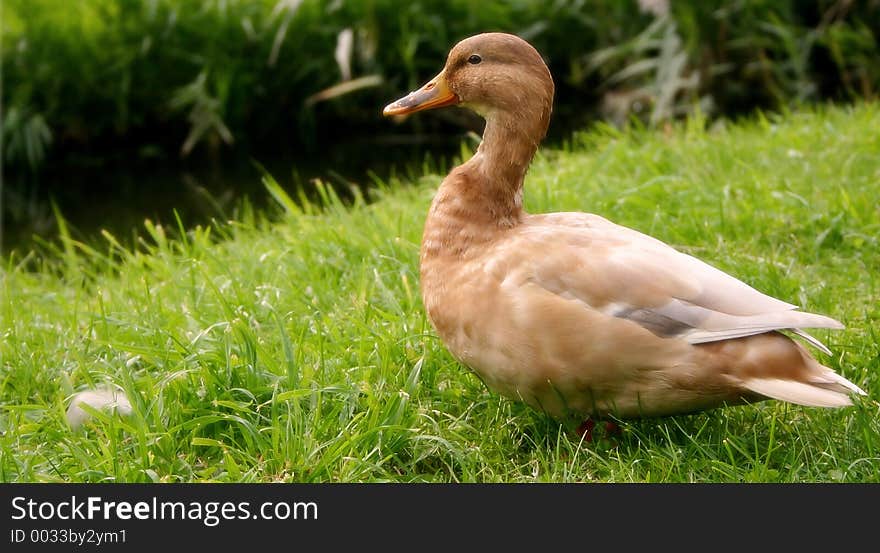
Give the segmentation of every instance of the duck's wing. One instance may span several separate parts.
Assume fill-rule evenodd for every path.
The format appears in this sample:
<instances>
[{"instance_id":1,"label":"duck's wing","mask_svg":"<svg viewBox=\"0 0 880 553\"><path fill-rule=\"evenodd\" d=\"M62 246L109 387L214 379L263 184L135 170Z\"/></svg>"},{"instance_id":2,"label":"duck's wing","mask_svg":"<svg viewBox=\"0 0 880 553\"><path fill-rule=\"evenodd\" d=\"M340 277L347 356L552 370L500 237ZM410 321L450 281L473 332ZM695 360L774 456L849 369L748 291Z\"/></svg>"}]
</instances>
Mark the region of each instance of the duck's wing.
<instances>
[{"instance_id":1,"label":"duck's wing","mask_svg":"<svg viewBox=\"0 0 880 553\"><path fill-rule=\"evenodd\" d=\"M521 253L531 249L529 276L533 283L562 296L584 302L591 308L612 316L632 320L660 337L680 337L695 344L749 336L775 330L793 330L827 353L829 349L799 328L844 328L841 323L826 316L798 311L796 306L763 294L739 280L689 255L680 252L662 242L634 230L614 224L598 216L580 213L557 213L530 217L513 247Z\"/></svg>"}]
</instances>

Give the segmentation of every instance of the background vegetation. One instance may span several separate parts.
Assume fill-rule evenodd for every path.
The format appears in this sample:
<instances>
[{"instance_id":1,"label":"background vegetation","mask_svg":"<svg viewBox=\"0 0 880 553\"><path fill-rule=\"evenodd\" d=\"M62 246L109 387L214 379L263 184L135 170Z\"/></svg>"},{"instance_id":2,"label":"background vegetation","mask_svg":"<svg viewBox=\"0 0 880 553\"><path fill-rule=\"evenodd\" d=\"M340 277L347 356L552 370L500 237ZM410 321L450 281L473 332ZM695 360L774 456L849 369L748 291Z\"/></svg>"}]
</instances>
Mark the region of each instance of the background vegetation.
<instances>
[{"instance_id":1,"label":"background vegetation","mask_svg":"<svg viewBox=\"0 0 880 553\"><path fill-rule=\"evenodd\" d=\"M609 2L601 0L511 0L506 2L361 0L81 0L5 0L3 9L2 43L4 115L2 153L10 171L31 172L62 158L174 159L202 148L215 156L233 150L255 154L314 155L352 138L395 140L396 131L378 116L381 106L436 73L452 43L476 32L499 30L516 33L533 42L548 60L558 85L556 135L561 138L599 116L621 122L634 112L655 124L700 106L704 113L729 115L823 99L874 98L880 89L880 0L717 0L702 2L652 0ZM413 119L403 134L449 132L479 124L458 114Z\"/></svg>"}]
</instances>

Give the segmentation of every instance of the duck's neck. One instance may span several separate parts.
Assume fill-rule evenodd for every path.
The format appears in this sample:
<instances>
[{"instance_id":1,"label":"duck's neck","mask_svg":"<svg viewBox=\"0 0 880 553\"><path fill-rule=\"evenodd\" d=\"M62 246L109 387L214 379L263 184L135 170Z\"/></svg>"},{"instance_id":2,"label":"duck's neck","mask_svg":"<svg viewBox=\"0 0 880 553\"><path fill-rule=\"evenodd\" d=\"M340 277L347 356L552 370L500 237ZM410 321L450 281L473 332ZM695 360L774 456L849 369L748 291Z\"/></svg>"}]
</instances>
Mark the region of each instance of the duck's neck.
<instances>
[{"instance_id":1,"label":"duck's neck","mask_svg":"<svg viewBox=\"0 0 880 553\"><path fill-rule=\"evenodd\" d=\"M475 155L458 169L466 175L467 179L449 179L457 189L448 191L465 201L479 221L487 217L496 225L506 227L517 223L523 216L522 202L524 177L546 131L546 119L530 122L519 114L495 112L486 114L486 124L481 143Z\"/></svg>"},{"instance_id":2,"label":"duck's neck","mask_svg":"<svg viewBox=\"0 0 880 553\"><path fill-rule=\"evenodd\" d=\"M476 154L467 162L453 170L443 182L435 197L425 225L422 247L422 268L433 259L448 255L461 259L475 252L474 246L494 240L498 233L516 226L523 221L522 192L524 178L529 165L547 128L549 109L540 120L530 125L514 116L487 114L483 139Z\"/></svg>"},{"instance_id":3,"label":"duck's neck","mask_svg":"<svg viewBox=\"0 0 880 553\"><path fill-rule=\"evenodd\" d=\"M524 177L546 129L519 119L514 114L502 113L487 114L483 138L475 156L468 162L484 176L485 185L489 187L498 198L505 197L516 199L517 206L521 209L521 200Z\"/></svg>"}]
</instances>

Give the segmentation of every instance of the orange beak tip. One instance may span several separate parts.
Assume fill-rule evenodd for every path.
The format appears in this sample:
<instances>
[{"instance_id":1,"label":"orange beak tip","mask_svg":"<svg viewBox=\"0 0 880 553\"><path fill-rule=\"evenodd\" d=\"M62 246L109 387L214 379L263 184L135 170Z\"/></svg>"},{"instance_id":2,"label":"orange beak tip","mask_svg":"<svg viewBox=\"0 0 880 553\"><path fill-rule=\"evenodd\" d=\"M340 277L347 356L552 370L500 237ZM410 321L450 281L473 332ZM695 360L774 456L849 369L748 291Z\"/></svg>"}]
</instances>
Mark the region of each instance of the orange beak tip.
<instances>
[{"instance_id":1,"label":"orange beak tip","mask_svg":"<svg viewBox=\"0 0 880 553\"><path fill-rule=\"evenodd\" d=\"M417 90L414 91L390 104L383 109L383 116L401 116L428 109L432 109L459 103L461 99L449 89L442 73Z\"/></svg>"},{"instance_id":2,"label":"orange beak tip","mask_svg":"<svg viewBox=\"0 0 880 553\"><path fill-rule=\"evenodd\" d=\"M402 110L400 108L397 104L397 102L393 102L384 108L382 114L383 116L388 117L399 115Z\"/></svg>"}]
</instances>

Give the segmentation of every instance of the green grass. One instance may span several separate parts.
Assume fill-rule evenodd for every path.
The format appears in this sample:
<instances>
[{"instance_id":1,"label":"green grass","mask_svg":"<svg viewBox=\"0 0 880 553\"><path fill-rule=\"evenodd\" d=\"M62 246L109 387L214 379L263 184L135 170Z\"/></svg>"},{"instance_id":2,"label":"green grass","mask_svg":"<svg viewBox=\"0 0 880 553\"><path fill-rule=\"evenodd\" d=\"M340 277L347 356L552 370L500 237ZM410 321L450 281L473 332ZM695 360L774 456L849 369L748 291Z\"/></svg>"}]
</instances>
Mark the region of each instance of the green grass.
<instances>
[{"instance_id":1,"label":"green grass","mask_svg":"<svg viewBox=\"0 0 880 553\"><path fill-rule=\"evenodd\" d=\"M880 350L877 276L880 272L880 105L865 104L850 108L824 108L706 130L698 118L665 132L596 130L575 137L565 149L542 152L528 176L526 194L529 211L589 210L653 235L719 266L770 294L844 321L847 330L817 333L835 352L822 360L867 390L872 396L845 410L820 410L770 402L679 417L627 422L619 436L584 445L573 433L547 417L486 390L479 380L452 359L426 323L419 296L417 254L423 220L440 175L380 185L370 203L358 196L347 206L321 186L325 207L298 207L273 188L285 210L271 217L242 207L235 221L182 232L147 224L137 247L125 246L108 234L105 244L87 246L74 241L63 224L58 248L7 261L0 275L0 481L481 481L637 481L880 481ZM78 431L67 428L65 404L72 392L108 384L119 385L132 401L133 413L127 417L100 415Z\"/></svg>"}]
</instances>

